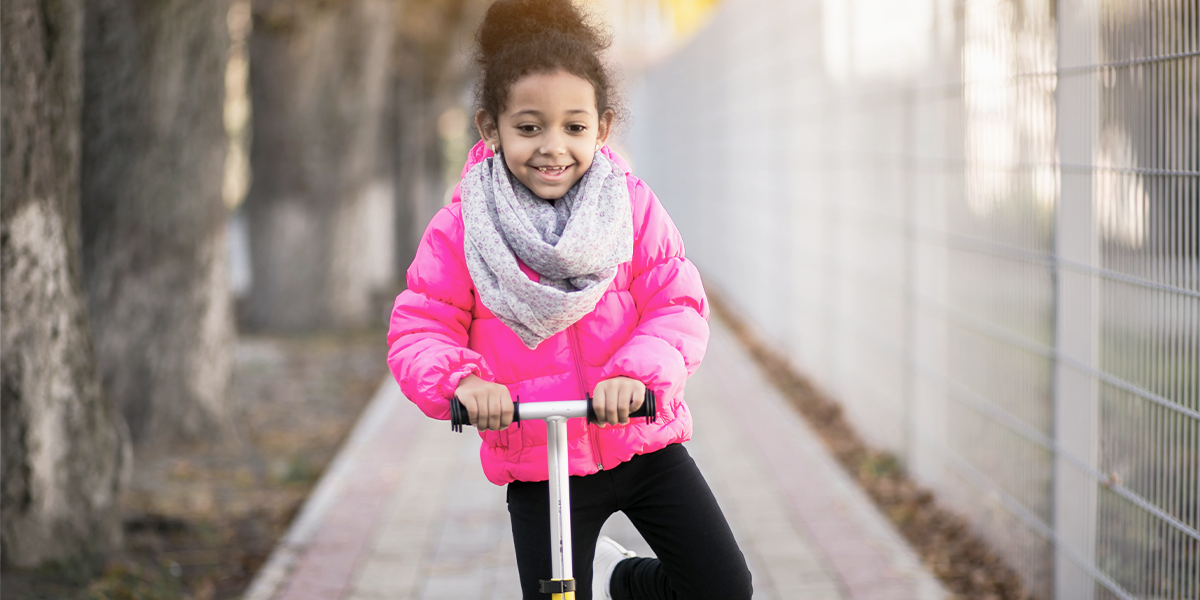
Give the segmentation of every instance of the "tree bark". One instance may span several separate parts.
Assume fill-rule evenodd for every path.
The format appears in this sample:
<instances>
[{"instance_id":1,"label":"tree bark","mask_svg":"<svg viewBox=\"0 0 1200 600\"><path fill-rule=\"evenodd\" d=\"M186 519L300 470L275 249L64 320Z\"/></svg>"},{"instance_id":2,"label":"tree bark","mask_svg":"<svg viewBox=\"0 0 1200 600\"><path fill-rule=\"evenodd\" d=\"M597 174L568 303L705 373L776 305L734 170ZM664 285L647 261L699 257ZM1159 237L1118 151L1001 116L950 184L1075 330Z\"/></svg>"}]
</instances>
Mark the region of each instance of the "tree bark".
<instances>
[{"instance_id":1,"label":"tree bark","mask_svg":"<svg viewBox=\"0 0 1200 600\"><path fill-rule=\"evenodd\" d=\"M0 189L0 262L3 268L0 289L0 319L3 323L0 353L0 423L2 427L2 493L0 497L0 556L5 564L26 566L114 549L122 540L117 502L131 465L128 437L118 413L103 393L95 368L80 269L78 215L80 146L79 142L83 11L82 0L5 0L0 17L0 35L3 39L2 86L3 185Z\"/></svg>"},{"instance_id":2,"label":"tree bark","mask_svg":"<svg viewBox=\"0 0 1200 600\"><path fill-rule=\"evenodd\" d=\"M227 418L226 392L231 372L234 329L227 271L226 210L222 201L223 162L227 142L223 121L225 63L230 43L226 20L231 0L94 0L87 2L83 122L82 217L85 277L103 384L125 416L136 441L215 437L223 433Z\"/></svg>"},{"instance_id":3,"label":"tree bark","mask_svg":"<svg viewBox=\"0 0 1200 600\"><path fill-rule=\"evenodd\" d=\"M459 169L465 156L446 156L436 123L444 110L460 104L468 86L470 72L469 57L463 57L463 49L472 48L474 31L489 3L483 0L445 0L436 2L406 2L399 19L400 40L396 47L394 85L398 102L395 118L397 200L396 249L399 267L404 270L413 260L420 240L429 221L444 204L447 189L455 178L447 176L448 170ZM465 106L469 122L473 122L473 112Z\"/></svg>"},{"instance_id":4,"label":"tree bark","mask_svg":"<svg viewBox=\"0 0 1200 600\"><path fill-rule=\"evenodd\" d=\"M251 94L254 113L251 158L253 181L244 206L250 228L253 282L242 307L243 324L258 330L292 331L354 327L383 321L388 309L380 294L392 287L395 277L393 216L395 208L387 123L389 61L395 35L393 2L386 0L254 0L254 26L250 44Z\"/></svg>"}]
</instances>

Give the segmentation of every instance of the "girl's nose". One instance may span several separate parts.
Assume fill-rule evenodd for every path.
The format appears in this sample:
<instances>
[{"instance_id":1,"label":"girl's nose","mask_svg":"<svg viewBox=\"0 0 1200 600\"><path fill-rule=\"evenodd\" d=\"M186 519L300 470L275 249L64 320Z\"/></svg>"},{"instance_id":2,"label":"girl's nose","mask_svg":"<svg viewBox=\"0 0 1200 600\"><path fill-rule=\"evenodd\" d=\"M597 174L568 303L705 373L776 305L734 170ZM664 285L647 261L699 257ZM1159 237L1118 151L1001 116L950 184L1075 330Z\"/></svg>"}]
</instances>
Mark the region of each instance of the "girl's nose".
<instances>
[{"instance_id":1,"label":"girl's nose","mask_svg":"<svg viewBox=\"0 0 1200 600\"><path fill-rule=\"evenodd\" d=\"M551 130L546 133L541 149L542 154L553 155L565 153L565 138L561 132Z\"/></svg>"}]
</instances>

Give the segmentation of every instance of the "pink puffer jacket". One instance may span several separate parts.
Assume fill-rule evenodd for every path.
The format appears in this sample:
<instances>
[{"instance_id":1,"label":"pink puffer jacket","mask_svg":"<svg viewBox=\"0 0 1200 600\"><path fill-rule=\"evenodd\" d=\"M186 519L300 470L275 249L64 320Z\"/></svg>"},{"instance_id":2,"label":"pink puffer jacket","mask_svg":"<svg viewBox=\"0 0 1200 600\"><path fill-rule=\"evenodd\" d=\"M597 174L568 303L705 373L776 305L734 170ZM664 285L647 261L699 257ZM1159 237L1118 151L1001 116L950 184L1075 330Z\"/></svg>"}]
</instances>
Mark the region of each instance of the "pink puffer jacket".
<instances>
[{"instance_id":1,"label":"pink puffer jacket","mask_svg":"<svg viewBox=\"0 0 1200 600\"><path fill-rule=\"evenodd\" d=\"M606 146L602 151L625 170L632 203L635 244L632 261L620 265L615 279L593 311L566 330L542 342L530 351L511 330L478 301L464 258L464 230L457 188L451 204L438 212L430 222L407 274L407 290L397 297L390 321L388 363L404 394L431 418L449 419L449 402L460 380L469 373L505 385L520 403L584 398L601 380L624 375L644 382L658 397L657 423L634 418L628 425L603 428L572 418L568 423L570 474L587 475L691 437L691 417L682 396L685 382L702 360L708 340L708 306L698 272L684 256L683 242L669 216L646 184L631 174L627 163ZM483 431L481 455L484 473L492 483L547 480L546 429L543 421L524 421L503 431ZM482 142L472 149L463 172L492 154ZM523 269L533 280L539 276L522 264Z\"/></svg>"}]
</instances>

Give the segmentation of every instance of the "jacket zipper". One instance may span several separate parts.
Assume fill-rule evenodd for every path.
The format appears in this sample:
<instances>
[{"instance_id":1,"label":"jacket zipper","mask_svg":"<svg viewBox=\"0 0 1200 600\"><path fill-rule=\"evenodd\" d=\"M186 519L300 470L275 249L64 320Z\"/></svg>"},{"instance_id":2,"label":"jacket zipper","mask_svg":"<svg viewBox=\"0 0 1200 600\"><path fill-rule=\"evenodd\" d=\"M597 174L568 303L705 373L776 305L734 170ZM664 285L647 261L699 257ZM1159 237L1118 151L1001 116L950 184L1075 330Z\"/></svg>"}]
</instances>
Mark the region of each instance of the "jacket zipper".
<instances>
[{"instance_id":1,"label":"jacket zipper","mask_svg":"<svg viewBox=\"0 0 1200 600\"><path fill-rule=\"evenodd\" d=\"M572 357L583 398L588 398L586 379L581 357L581 351L577 336L576 325L570 325L567 330L572 352ZM597 434L594 425L589 423L587 429L590 445L596 461L596 465L599 470L604 470Z\"/></svg>"}]
</instances>

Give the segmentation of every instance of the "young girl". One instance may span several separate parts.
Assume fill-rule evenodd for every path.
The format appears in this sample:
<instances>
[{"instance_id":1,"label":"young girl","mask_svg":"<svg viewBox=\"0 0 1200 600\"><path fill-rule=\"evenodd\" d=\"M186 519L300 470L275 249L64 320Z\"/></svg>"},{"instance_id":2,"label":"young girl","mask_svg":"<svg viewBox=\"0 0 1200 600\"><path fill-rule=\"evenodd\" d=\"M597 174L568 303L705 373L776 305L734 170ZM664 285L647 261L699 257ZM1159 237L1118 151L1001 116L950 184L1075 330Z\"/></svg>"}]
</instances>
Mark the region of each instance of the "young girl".
<instances>
[{"instance_id":1,"label":"young girl","mask_svg":"<svg viewBox=\"0 0 1200 600\"><path fill-rule=\"evenodd\" d=\"M491 482L505 486L524 598L540 599L539 579L549 579L551 564L545 423L531 420L512 426L513 397L524 403L592 397L599 425L572 418L568 426L574 569L577 581L594 583L575 592L580 599L750 598L752 585L746 563L712 494L681 442L691 438L691 418L682 396L686 379L701 363L708 337L708 308L699 275L684 255L681 237L654 194L606 144L617 113L611 80L599 56L609 43L568 0L499 0L490 7L478 32L477 124L482 140L471 150L452 203L433 217L407 275L408 289L397 298L389 329L389 364L405 395L432 418L449 419L449 399L458 397L481 433L483 470ZM659 558L638 558L599 532L607 517L623 510ZM628 416L641 405L647 387L656 393L659 405L656 423Z\"/></svg>"}]
</instances>

